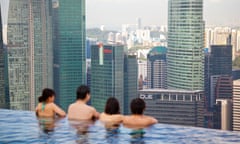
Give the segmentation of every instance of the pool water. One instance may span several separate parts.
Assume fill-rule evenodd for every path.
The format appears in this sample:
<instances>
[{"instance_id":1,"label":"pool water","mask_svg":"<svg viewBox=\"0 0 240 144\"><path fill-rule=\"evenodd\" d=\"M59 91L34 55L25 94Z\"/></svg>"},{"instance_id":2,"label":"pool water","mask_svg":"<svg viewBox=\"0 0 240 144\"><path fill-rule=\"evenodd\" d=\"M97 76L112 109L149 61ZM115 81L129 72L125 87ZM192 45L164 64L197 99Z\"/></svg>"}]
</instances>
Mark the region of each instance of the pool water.
<instances>
[{"instance_id":1,"label":"pool water","mask_svg":"<svg viewBox=\"0 0 240 144\"><path fill-rule=\"evenodd\" d=\"M47 119L37 119L34 113L29 111L16 111L0 109L0 144L108 144L129 144L127 143L136 144L197 144L240 144L240 132L234 132L200 128L192 127L181 126L162 124L157 124L145 129L139 130L134 130L126 128L122 126L116 129L106 129L102 123L98 121L94 122L77 122L69 121L65 118L55 120Z\"/></svg>"}]
</instances>

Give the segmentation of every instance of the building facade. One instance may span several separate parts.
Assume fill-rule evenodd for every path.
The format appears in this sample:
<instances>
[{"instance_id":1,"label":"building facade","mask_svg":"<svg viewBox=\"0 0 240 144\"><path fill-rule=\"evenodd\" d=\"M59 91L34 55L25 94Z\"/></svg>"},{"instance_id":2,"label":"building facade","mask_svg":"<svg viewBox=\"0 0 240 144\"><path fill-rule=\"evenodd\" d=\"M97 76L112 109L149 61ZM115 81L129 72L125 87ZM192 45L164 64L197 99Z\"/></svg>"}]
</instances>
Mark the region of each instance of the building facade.
<instances>
[{"instance_id":1,"label":"building facade","mask_svg":"<svg viewBox=\"0 0 240 144\"><path fill-rule=\"evenodd\" d=\"M8 19L7 36L7 61L8 65L7 72L8 84L6 93L9 95L10 109L34 110L37 99L41 94L42 89L46 87L53 87L52 82L52 57L52 37L51 14L51 10L52 6L50 0L41 0L43 1L35 0L23 1L15 0L11 0L9 3Z\"/></svg>"},{"instance_id":2,"label":"building facade","mask_svg":"<svg viewBox=\"0 0 240 144\"><path fill-rule=\"evenodd\" d=\"M132 53L128 54L129 53L125 53L124 64L124 109L124 114L131 114L130 108L130 104L131 100L137 97L137 96L138 82L137 84L138 79L137 74L138 76L138 69L137 58L136 54Z\"/></svg>"},{"instance_id":3,"label":"building facade","mask_svg":"<svg viewBox=\"0 0 240 144\"><path fill-rule=\"evenodd\" d=\"M167 88L167 59L166 61L167 48L165 47L153 47L149 53L148 52L147 59L147 88Z\"/></svg>"},{"instance_id":4,"label":"building facade","mask_svg":"<svg viewBox=\"0 0 240 144\"><path fill-rule=\"evenodd\" d=\"M203 91L198 90L192 91L180 90L158 89L146 89L144 90L139 90L139 97L143 99L146 103L146 109L144 113L147 115L150 115L156 118L159 122L168 124L172 124L183 125L192 126L203 127L204 123L203 124L204 115L203 117L204 109L204 100Z\"/></svg>"},{"instance_id":5,"label":"building facade","mask_svg":"<svg viewBox=\"0 0 240 144\"><path fill-rule=\"evenodd\" d=\"M235 80L233 83L233 88L234 86L233 91L233 131L240 131L240 110L239 112L240 106L240 80Z\"/></svg>"},{"instance_id":6,"label":"building facade","mask_svg":"<svg viewBox=\"0 0 240 144\"><path fill-rule=\"evenodd\" d=\"M62 108L66 110L70 103L74 102L76 99L76 90L78 86L82 84L86 84L86 58L85 49L86 45L85 40L85 25L86 21L85 14L85 0L57 0L59 1L54 1L53 6L53 36L54 58L54 88L56 92L57 96L56 98L57 102Z\"/></svg>"},{"instance_id":7,"label":"building facade","mask_svg":"<svg viewBox=\"0 0 240 144\"><path fill-rule=\"evenodd\" d=\"M124 52L123 45L106 45L100 44L98 45L93 45L91 51L91 103L99 112L103 112L105 107L106 100L110 97L115 97L118 99L120 106L123 109L121 110L123 113L124 103Z\"/></svg>"},{"instance_id":8,"label":"building facade","mask_svg":"<svg viewBox=\"0 0 240 144\"><path fill-rule=\"evenodd\" d=\"M7 108L7 104L6 101L7 99L5 91L5 75L4 77L5 73L5 59L3 43L3 33L2 28L3 30L2 24L2 20L1 16L2 18L1 9L1 4L0 6L0 93L1 91L0 96L0 108Z\"/></svg>"},{"instance_id":9,"label":"building facade","mask_svg":"<svg viewBox=\"0 0 240 144\"><path fill-rule=\"evenodd\" d=\"M203 9L203 0L169 0L168 17L168 52L167 56L168 66L167 70L168 70L167 78L168 88L173 89L171 88L190 90L203 90L204 82L203 84L204 78L204 64L203 66L204 60L203 50L204 46L204 32Z\"/></svg>"}]
</instances>

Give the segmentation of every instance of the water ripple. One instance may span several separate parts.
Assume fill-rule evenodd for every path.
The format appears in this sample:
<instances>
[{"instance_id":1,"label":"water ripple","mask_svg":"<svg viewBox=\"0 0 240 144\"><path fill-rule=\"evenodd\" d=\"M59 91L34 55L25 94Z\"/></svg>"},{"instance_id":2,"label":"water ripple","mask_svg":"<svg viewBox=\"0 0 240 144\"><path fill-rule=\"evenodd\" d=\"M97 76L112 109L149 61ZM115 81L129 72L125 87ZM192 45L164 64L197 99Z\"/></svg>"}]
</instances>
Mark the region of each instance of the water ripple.
<instances>
[{"instance_id":1,"label":"water ripple","mask_svg":"<svg viewBox=\"0 0 240 144\"><path fill-rule=\"evenodd\" d=\"M240 144L240 133L236 132L224 131L192 127L181 126L162 124L158 124L148 128L142 130L140 133L127 128L121 126L117 129L113 130L106 130L102 124L98 121L91 125L85 128L80 125L79 127L75 127L71 125L66 118L57 120L52 124L42 126L38 120L33 112L25 111L15 111L0 109L0 143L17 144L23 143L26 144L58 144L62 143L67 144L103 144L101 143L118 144L128 143L135 144L202 144Z\"/></svg>"}]
</instances>

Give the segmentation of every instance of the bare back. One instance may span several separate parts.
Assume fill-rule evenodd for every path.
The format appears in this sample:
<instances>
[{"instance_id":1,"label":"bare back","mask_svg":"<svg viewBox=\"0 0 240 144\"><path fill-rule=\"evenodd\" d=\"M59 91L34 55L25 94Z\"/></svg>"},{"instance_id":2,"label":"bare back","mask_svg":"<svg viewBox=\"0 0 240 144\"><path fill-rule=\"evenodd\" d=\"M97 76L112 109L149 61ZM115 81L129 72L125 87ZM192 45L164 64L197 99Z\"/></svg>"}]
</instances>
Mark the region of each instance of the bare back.
<instances>
[{"instance_id":1,"label":"bare back","mask_svg":"<svg viewBox=\"0 0 240 144\"><path fill-rule=\"evenodd\" d=\"M65 116L65 112L56 105L53 103L39 103L36 108L36 112L37 116L42 117L54 117L56 113L57 114L60 116Z\"/></svg>"},{"instance_id":2,"label":"bare back","mask_svg":"<svg viewBox=\"0 0 240 144\"><path fill-rule=\"evenodd\" d=\"M99 115L97 111L93 107L89 106L84 103L74 102L76 103L71 104L68 109L68 119L77 120L90 120L94 118L98 118Z\"/></svg>"},{"instance_id":3,"label":"bare back","mask_svg":"<svg viewBox=\"0 0 240 144\"><path fill-rule=\"evenodd\" d=\"M150 116L140 115L132 115L128 116L124 116L123 125L130 128L142 128L147 127L153 124L158 123L158 121L154 118Z\"/></svg>"}]
</instances>

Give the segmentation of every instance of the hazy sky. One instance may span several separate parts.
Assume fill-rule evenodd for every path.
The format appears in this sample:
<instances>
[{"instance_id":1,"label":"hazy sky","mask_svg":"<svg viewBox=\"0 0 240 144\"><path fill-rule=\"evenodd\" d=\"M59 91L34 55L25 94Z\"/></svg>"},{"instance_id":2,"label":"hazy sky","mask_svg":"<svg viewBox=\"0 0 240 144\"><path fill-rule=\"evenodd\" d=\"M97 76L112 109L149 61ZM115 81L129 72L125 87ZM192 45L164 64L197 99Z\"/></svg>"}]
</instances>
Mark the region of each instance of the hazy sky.
<instances>
[{"instance_id":1,"label":"hazy sky","mask_svg":"<svg viewBox=\"0 0 240 144\"><path fill-rule=\"evenodd\" d=\"M122 24L132 24L136 23L136 18L141 16L142 21L142 25L158 25L167 24L167 20L168 0L86 0L86 4L87 24L88 27L97 26L101 25L118 27ZM207 25L239 25L240 27L240 0L204 0L204 19Z\"/></svg>"},{"instance_id":2,"label":"hazy sky","mask_svg":"<svg viewBox=\"0 0 240 144\"><path fill-rule=\"evenodd\" d=\"M121 27L121 24L136 24L136 17L141 17L142 21L142 25L167 25L167 18L168 0L86 0L86 7L87 27L90 27L104 25L107 27L111 26L112 27ZM214 25L227 26L227 25L231 26L236 25L240 26L240 0L204 0L204 20L206 21L206 25ZM3 4L2 11L6 11L6 5L8 0L0 0L1 3Z\"/></svg>"}]
</instances>

